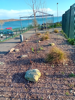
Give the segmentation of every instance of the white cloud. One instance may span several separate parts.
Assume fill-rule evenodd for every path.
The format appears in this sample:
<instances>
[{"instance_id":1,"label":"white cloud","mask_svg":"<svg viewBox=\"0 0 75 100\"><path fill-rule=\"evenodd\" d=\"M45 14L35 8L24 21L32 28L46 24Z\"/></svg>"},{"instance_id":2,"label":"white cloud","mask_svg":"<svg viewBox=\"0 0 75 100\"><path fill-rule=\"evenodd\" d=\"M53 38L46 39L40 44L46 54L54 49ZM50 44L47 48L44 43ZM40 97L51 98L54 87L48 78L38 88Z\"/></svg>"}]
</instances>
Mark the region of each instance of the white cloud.
<instances>
[{"instance_id":1,"label":"white cloud","mask_svg":"<svg viewBox=\"0 0 75 100\"><path fill-rule=\"evenodd\" d=\"M15 18L13 19L18 18L21 16L27 16L32 15L32 10L31 9L19 10L12 10L14 9L10 10L0 9L0 19L8 19ZM49 8L42 8L44 9L40 9L40 11L43 11L50 14L54 14L55 17L57 15L57 11L55 11ZM65 11L58 11L58 15L61 16L64 12Z\"/></svg>"},{"instance_id":2,"label":"white cloud","mask_svg":"<svg viewBox=\"0 0 75 100\"><path fill-rule=\"evenodd\" d=\"M0 19L4 19L15 18L13 19L18 18L21 16L27 16L32 14L32 10L29 9L25 10L8 10L0 9Z\"/></svg>"}]
</instances>

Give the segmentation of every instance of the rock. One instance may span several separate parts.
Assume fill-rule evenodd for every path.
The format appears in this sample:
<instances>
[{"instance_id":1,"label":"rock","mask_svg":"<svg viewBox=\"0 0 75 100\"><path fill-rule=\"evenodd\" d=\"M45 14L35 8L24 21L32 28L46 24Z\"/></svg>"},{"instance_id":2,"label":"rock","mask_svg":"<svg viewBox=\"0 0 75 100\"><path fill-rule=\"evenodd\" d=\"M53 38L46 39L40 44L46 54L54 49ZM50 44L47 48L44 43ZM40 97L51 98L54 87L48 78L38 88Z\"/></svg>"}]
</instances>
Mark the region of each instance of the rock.
<instances>
[{"instance_id":1,"label":"rock","mask_svg":"<svg viewBox=\"0 0 75 100\"><path fill-rule=\"evenodd\" d=\"M19 52L19 49L16 49L13 51L18 52Z\"/></svg>"},{"instance_id":2,"label":"rock","mask_svg":"<svg viewBox=\"0 0 75 100\"><path fill-rule=\"evenodd\" d=\"M75 97L75 92L73 94Z\"/></svg>"},{"instance_id":3,"label":"rock","mask_svg":"<svg viewBox=\"0 0 75 100\"><path fill-rule=\"evenodd\" d=\"M48 99L50 99L50 95L48 95Z\"/></svg>"},{"instance_id":4,"label":"rock","mask_svg":"<svg viewBox=\"0 0 75 100\"><path fill-rule=\"evenodd\" d=\"M22 58L28 57L28 55L21 55L21 59Z\"/></svg>"},{"instance_id":5,"label":"rock","mask_svg":"<svg viewBox=\"0 0 75 100\"><path fill-rule=\"evenodd\" d=\"M37 69L31 69L33 70L28 70L25 75L25 79L27 79L29 81L37 82L41 75L41 72Z\"/></svg>"},{"instance_id":6,"label":"rock","mask_svg":"<svg viewBox=\"0 0 75 100\"><path fill-rule=\"evenodd\" d=\"M40 43L42 41L39 40L38 42Z\"/></svg>"},{"instance_id":7,"label":"rock","mask_svg":"<svg viewBox=\"0 0 75 100\"><path fill-rule=\"evenodd\" d=\"M14 51L15 49L16 48L12 48L10 51L10 53Z\"/></svg>"},{"instance_id":8,"label":"rock","mask_svg":"<svg viewBox=\"0 0 75 100\"><path fill-rule=\"evenodd\" d=\"M73 90L70 90L70 93L73 93Z\"/></svg>"},{"instance_id":9,"label":"rock","mask_svg":"<svg viewBox=\"0 0 75 100\"><path fill-rule=\"evenodd\" d=\"M20 38L20 42L21 42L25 41L23 39L23 35L21 33Z\"/></svg>"},{"instance_id":10,"label":"rock","mask_svg":"<svg viewBox=\"0 0 75 100\"><path fill-rule=\"evenodd\" d=\"M4 65L4 62L0 62L0 65Z\"/></svg>"},{"instance_id":11,"label":"rock","mask_svg":"<svg viewBox=\"0 0 75 100\"><path fill-rule=\"evenodd\" d=\"M51 46L52 46L56 45L53 43L48 44Z\"/></svg>"}]
</instances>

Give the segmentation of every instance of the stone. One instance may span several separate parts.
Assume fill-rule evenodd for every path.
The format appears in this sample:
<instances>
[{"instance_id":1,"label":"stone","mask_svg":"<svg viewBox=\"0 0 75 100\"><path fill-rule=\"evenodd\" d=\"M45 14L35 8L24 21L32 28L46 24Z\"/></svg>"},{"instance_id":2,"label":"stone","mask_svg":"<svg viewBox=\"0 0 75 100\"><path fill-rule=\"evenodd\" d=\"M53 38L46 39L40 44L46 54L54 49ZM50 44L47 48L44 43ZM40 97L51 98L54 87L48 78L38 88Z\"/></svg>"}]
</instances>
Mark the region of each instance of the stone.
<instances>
[{"instance_id":1,"label":"stone","mask_svg":"<svg viewBox=\"0 0 75 100\"><path fill-rule=\"evenodd\" d=\"M19 52L19 49L16 49L13 51L18 52Z\"/></svg>"},{"instance_id":2,"label":"stone","mask_svg":"<svg viewBox=\"0 0 75 100\"><path fill-rule=\"evenodd\" d=\"M73 90L70 90L70 93L73 93Z\"/></svg>"},{"instance_id":3,"label":"stone","mask_svg":"<svg viewBox=\"0 0 75 100\"><path fill-rule=\"evenodd\" d=\"M14 51L15 49L16 48L12 48L11 50L10 48L10 53Z\"/></svg>"},{"instance_id":4,"label":"stone","mask_svg":"<svg viewBox=\"0 0 75 100\"><path fill-rule=\"evenodd\" d=\"M27 79L29 81L37 82L41 75L41 72L37 69L31 69L33 70L28 70L25 75L25 79Z\"/></svg>"},{"instance_id":5,"label":"stone","mask_svg":"<svg viewBox=\"0 0 75 100\"><path fill-rule=\"evenodd\" d=\"M28 57L28 55L21 55L21 59L22 58Z\"/></svg>"},{"instance_id":6,"label":"stone","mask_svg":"<svg viewBox=\"0 0 75 100\"><path fill-rule=\"evenodd\" d=\"M50 99L50 95L48 95L48 99Z\"/></svg>"},{"instance_id":7,"label":"stone","mask_svg":"<svg viewBox=\"0 0 75 100\"><path fill-rule=\"evenodd\" d=\"M23 42L23 35L21 33L20 38L20 42Z\"/></svg>"},{"instance_id":8,"label":"stone","mask_svg":"<svg viewBox=\"0 0 75 100\"><path fill-rule=\"evenodd\" d=\"M73 94L75 97L75 92Z\"/></svg>"},{"instance_id":9,"label":"stone","mask_svg":"<svg viewBox=\"0 0 75 100\"><path fill-rule=\"evenodd\" d=\"M52 46L56 45L53 43L48 44L51 46Z\"/></svg>"},{"instance_id":10,"label":"stone","mask_svg":"<svg viewBox=\"0 0 75 100\"><path fill-rule=\"evenodd\" d=\"M0 62L0 65L4 65L4 62Z\"/></svg>"},{"instance_id":11,"label":"stone","mask_svg":"<svg viewBox=\"0 0 75 100\"><path fill-rule=\"evenodd\" d=\"M42 41L39 40L38 42L40 43Z\"/></svg>"}]
</instances>

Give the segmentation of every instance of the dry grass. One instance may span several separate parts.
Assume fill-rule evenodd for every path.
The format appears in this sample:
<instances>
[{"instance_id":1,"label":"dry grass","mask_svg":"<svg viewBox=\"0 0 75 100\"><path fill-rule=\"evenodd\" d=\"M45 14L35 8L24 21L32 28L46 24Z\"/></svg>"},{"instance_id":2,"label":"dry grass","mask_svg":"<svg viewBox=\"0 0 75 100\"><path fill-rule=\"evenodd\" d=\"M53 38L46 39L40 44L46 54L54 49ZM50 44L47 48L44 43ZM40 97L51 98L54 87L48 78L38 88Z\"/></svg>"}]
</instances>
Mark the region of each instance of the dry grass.
<instances>
[{"instance_id":1,"label":"dry grass","mask_svg":"<svg viewBox=\"0 0 75 100\"><path fill-rule=\"evenodd\" d=\"M41 33L37 33L36 35L41 35Z\"/></svg>"},{"instance_id":2,"label":"dry grass","mask_svg":"<svg viewBox=\"0 0 75 100\"><path fill-rule=\"evenodd\" d=\"M49 36L48 35L44 35L41 37L41 41L43 41L49 39Z\"/></svg>"},{"instance_id":3,"label":"dry grass","mask_svg":"<svg viewBox=\"0 0 75 100\"><path fill-rule=\"evenodd\" d=\"M47 35L49 38L49 31L48 31L44 34Z\"/></svg>"},{"instance_id":4,"label":"dry grass","mask_svg":"<svg viewBox=\"0 0 75 100\"><path fill-rule=\"evenodd\" d=\"M55 29L54 31L55 33L59 33L59 30Z\"/></svg>"},{"instance_id":5,"label":"dry grass","mask_svg":"<svg viewBox=\"0 0 75 100\"><path fill-rule=\"evenodd\" d=\"M47 55L46 57L46 61L52 63L64 63L67 59L67 57L65 53L64 54L64 50L63 52L59 47L58 49L55 45L55 47L53 47Z\"/></svg>"}]
</instances>

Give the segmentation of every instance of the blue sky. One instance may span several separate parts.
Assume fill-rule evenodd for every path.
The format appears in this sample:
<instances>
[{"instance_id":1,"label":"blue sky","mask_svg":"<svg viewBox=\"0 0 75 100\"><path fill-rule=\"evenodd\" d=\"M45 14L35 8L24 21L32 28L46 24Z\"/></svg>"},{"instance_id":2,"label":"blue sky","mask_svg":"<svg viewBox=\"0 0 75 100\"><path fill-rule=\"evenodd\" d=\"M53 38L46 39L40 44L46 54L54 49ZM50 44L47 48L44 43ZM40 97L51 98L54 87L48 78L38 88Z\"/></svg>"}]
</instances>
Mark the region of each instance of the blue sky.
<instances>
[{"instance_id":1,"label":"blue sky","mask_svg":"<svg viewBox=\"0 0 75 100\"><path fill-rule=\"evenodd\" d=\"M28 5L32 4L29 2L32 0L0 0L0 19L8 19L15 18L13 19L18 18L21 16L25 16L30 15L32 14L32 10L30 6ZM70 6L74 4L75 2L75 0L41 0L43 1L45 2L43 3L42 7L40 3L39 6L40 10L44 11L51 14L54 14L54 16L57 16L57 2L58 4L58 16L62 16L63 13L70 8ZM36 0L39 2L40 0Z\"/></svg>"}]
</instances>

